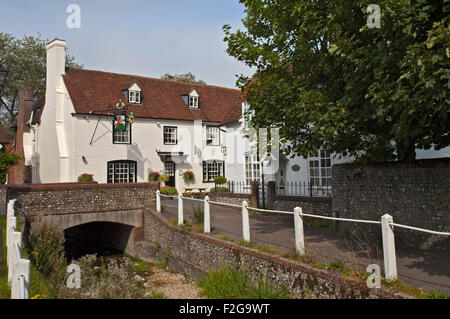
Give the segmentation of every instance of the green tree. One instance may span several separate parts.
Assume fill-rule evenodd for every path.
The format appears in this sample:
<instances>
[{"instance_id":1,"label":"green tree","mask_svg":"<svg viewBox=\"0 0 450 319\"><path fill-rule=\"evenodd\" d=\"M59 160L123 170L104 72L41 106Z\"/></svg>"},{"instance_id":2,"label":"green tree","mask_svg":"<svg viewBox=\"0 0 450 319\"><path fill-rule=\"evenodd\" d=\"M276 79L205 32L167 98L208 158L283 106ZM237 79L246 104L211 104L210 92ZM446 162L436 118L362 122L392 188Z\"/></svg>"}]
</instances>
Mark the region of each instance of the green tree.
<instances>
[{"instance_id":1,"label":"green tree","mask_svg":"<svg viewBox=\"0 0 450 319\"><path fill-rule=\"evenodd\" d=\"M18 163L21 158L20 156L15 154L11 154L7 152L2 151L1 153L0 151L0 184L4 184L6 181L6 175L8 172L9 167L14 166L12 165L17 165Z\"/></svg>"},{"instance_id":2,"label":"green tree","mask_svg":"<svg viewBox=\"0 0 450 319\"><path fill-rule=\"evenodd\" d=\"M16 119L18 103L18 94L21 89L28 88L32 88L34 98L38 98L45 94L46 74L46 53L45 46L49 41L41 38L41 35L33 36L24 36L21 40L8 33L0 32L0 56L3 65L5 65L9 71L4 87L0 89L0 107L1 119L7 133L11 136L11 126L15 123ZM71 67L84 67L75 62L75 58L68 54L66 57L66 66Z\"/></svg>"},{"instance_id":3,"label":"green tree","mask_svg":"<svg viewBox=\"0 0 450 319\"><path fill-rule=\"evenodd\" d=\"M244 30L232 31L229 25L223 26L228 54L257 70L251 78L240 76L236 84L243 90L254 116L249 120L254 127L279 127L281 141L285 152L308 156L320 148L332 150L345 155L352 155L362 160L374 161L396 159L410 161L415 159L415 148L428 149L433 146L440 149L450 145L449 129L450 125L449 91L450 85L450 29L449 24L450 0L381 0L377 2L381 10L381 28L370 28L367 23L369 15L367 8L371 1L311 0L239 0L246 6L246 16L243 20Z\"/></svg>"},{"instance_id":4,"label":"green tree","mask_svg":"<svg viewBox=\"0 0 450 319\"><path fill-rule=\"evenodd\" d=\"M195 75L191 74L193 73L187 72L189 73L174 75L167 73L164 74L161 78L161 79L172 80L181 82L190 83L205 84L207 83L202 80L197 80Z\"/></svg>"}]
</instances>

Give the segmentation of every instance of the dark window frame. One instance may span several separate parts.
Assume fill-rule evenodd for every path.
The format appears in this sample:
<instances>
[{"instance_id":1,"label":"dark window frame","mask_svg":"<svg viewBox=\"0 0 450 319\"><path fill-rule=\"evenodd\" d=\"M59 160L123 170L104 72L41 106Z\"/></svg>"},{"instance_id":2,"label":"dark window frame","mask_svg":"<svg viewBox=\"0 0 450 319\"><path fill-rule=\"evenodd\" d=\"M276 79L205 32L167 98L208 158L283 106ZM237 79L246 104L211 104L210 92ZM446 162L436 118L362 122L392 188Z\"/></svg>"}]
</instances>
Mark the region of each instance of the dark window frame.
<instances>
[{"instance_id":1,"label":"dark window frame","mask_svg":"<svg viewBox=\"0 0 450 319\"><path fill-rule=\"evenodd\" d=\"M117 182L116 173L116 164L134 164L134 170L133 174L131 174L130 173L130 167L128 167L128 182L126 183L137 183L137 162L132 160L116 160L112 161L108 161L107 164L107 183L119 183ZM111 177L109 170L110 169L110 165L114 165L112 167L113 172ZM132 179L132 175L134 176L134 179Z\"/></svg>"},{"instance_id":2,"label":"dark window frame","mask_svg":"<svg viewBox=\"0 0 450 319\"><path fill-rule=\"evenodd\" d=\"M204 183L214 183L214 177L211 179L209 179L209 171L208 164L213 164L213 162L215 162L219 165L218 170L219 171L217 176L225 176L225 161L221 160L207 160L202 162L202 178ZM206 169L206 174L205 173L205 164L207 171ZM205 175L206 176L206 180L205 177Z\"/></svg>"}]
</instances>

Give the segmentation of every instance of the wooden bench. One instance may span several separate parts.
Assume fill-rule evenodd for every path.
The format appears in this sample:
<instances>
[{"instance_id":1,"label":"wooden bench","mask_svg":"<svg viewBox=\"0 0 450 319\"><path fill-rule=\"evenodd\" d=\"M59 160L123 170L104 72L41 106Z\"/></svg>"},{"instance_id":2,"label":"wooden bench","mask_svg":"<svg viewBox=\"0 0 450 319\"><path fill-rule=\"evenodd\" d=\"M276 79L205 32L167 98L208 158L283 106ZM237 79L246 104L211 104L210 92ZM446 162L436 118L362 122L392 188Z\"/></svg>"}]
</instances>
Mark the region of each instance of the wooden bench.
<instances>
[{"instance_id":1,"label":"wooden bench","mask_svg":"<svg viewBox=\"0 0 450 319\"><path fill-rule=\"evenodd\" d=\"M207 189L208 188L185 188L183 194L181 194L185 197L198 198L206 196L208 194Z\"/></svg>"},{"instance_id":2,"label":"wooden bench","mask_svg":"<svg viewBox=\"0 0 450 319\"><path fill-rule=\"evenodd\" d=\"M185 188L183 194L182 193L183 197L193 197L193 188Z\"/></svg>"}]
</instances>

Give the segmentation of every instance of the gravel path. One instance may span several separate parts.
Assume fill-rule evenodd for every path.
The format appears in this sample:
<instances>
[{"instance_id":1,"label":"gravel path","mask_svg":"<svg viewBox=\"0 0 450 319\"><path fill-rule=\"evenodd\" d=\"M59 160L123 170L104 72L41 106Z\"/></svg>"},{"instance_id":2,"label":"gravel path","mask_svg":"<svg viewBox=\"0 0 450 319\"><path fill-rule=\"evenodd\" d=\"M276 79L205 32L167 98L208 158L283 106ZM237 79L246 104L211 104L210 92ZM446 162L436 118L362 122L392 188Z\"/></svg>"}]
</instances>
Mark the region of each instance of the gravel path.
<instances>
[{"instance_id":1,"label":"gravel path","mask_svg":"<svg viewBox=\"0 0 450 319\"><path fill-rule=\"evenodd\" d=\"M158 293L162 293L168 299L202 299L199 295L199 290L195 282L186 283L184 276L179 274L175 274L165 270L156 267L152 267L151 274L146 277L146 278L150 288L155 290Z\"/></svg>"}]
</instances>

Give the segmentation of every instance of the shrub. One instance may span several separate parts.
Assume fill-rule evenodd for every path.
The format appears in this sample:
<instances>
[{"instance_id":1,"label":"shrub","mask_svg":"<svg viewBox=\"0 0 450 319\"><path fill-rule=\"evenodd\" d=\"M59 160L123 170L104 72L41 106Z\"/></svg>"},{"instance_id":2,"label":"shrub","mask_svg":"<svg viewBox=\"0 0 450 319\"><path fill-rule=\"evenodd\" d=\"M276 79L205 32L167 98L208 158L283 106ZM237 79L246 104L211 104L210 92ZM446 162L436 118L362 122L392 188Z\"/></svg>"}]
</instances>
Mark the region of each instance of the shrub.
<instances>
[{"instance_id":1,"label":"shrub","mask_svg":"<svg viewBox=\"0 0 450 319\"><path fill-rule=\"evenodd\" d=\"M249 272L246 270L238 270L234 267L228 266L223 266L216 270L210 271L208 275L204 275L198 282L198 285L201 289L201 293L208 298L215 299L287 299L291 298L284 287L278 288L272 286L267 283L266 279L259 276L254 280L251 280Z\"/></svg>"},{"instance_id":2,"label":"shrub","mask_svg":"<svg viewBox=\"0 0 450 319\"><path fill-rule=\"evenodd\" d=\"M38 277L41 274L48 279L48 284L49 292L53 297L57 298L60 288L64 283L67 265L64 254L64 235L55 224L45 221L42 217L38 216L32 227L25 243L28 257L38 273ZM40 283L40 276L38 280Z\"/></svg>"},{"instance_id":3,"label":"shrub","mask_svg":"<svg viewBox=\"0 0 450 319\"><path fill-rule=\"evenodd\" d=\"M78 182L92 182L93 180L93 174L84 173L79 176L78 177Z\"/></svg>"},{"instance_id":4,"label":"shrub","mask_svg":"<svg viewBox=\"0 0 450 319\"><path fill-rule=\"evenodd\" d=\"M41 217L38 217L34 223L28 237L27 246L27 251L30 260L39 272L47 276L58 270L61 267L65 267L64 250L64 234L58 229L56 225L45 220Z\"/></svg>"},{"instance_id":5,"label":"shrub","mask_svg":"<svg viewBox=\"0 0 450 319\"><path fill-rule=\"evenodd\" d=\"M164 174L165 175L160 175L158 179L160 180L158 181L164 182L165 182L165 183L169 181L169 179L170 179L168 175Z\"/></svg>"},{"instance_id":6,"label":"shrub","mask_svg":"<svg viewBox=\"0 0 450 319\"><path fill-rule=\"evenodd\" d=\"M226 178L222 176L219 176L215 178L214 179L215 184L224 184L228 181L227 180Z\"/></svg>"},{"instance_id":7,"label":"shrub","mask_svg":"<svg viewBox=\"0 0 450 319\"><path fill-rule=\"evenodd\" d=\"M174 187L164 186L166 187L160 187L160 193L166 195L175 196L173 195L178 195L178 192L176 188Z\"/></svg>"},{"instance_id":8,"label":"shrub","mask_svg":"<svg viewBox=\"0 0 450 319\"><path fill-rule=\"evenodd\" d=\"M149 174L148 177L148 181L150 182L154 181L158 181L159 180L159 176L160 176L158 172L153 172Z\"/></svg>"},{"instance_id":9,"label":"shrub","mask_svg":"<svg viewBox=\"0 0 450 319\"><path fill-rule=\"evenodd\" d=\"M186 183L193 182L195 181L195 176L193 172L189 170L183 173L183 178Z\"/></svg>"}]
</instances>

